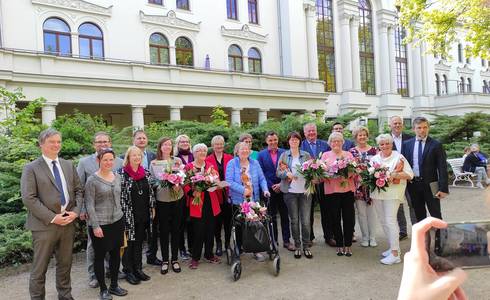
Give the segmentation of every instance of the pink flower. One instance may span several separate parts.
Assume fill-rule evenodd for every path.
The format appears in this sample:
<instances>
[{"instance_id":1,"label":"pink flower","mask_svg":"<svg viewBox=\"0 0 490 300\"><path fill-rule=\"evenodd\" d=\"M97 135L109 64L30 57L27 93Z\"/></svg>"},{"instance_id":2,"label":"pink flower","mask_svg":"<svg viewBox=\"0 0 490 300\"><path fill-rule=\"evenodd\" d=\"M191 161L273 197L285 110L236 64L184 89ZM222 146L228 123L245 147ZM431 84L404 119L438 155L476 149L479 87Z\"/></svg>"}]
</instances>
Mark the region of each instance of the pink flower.
<instances>
[{"instance_id":1,"label":"pink flower","mask_svg":"<svg viewBox=\"0 0 490 300\"><path fill-rule=\"evenodd\" d=\"M175 184L176 184L177 179L178 181L179 176L175 174L170 174L167 179L170 183Z\"/></svg>"},{"instance_id":2,"label":"pink flower","mask_svg":"<svg viewBox=\"0 0 490 300\"><path fill-rule=\"evenodd\" d=\"M374 174L375 179L376 178L380 178L381 173L378 171L377 170Z\"/></svg>"},{"instance_id":3,"label":"pink flower","mask_svg":"<svg viewBox=\"0 0 490 300\"><path fill-rule=\"evenodd\" d=\"M341 169L345 168L347 166L347 162L344 160L341 160L337 161L338 168Z\"/></svg>"},{"instance_id":4,"label":"pink flower","mask_svg":"<svg viewBox=\"0 0 490 300\"><path fill-rule=\"evenodd\" d=\"M242 213L247 215L248 214L249 214L251 210L251 206L250 202L249 202L246 201L241 204L241 211Z\"/></svg>"},{"instance_id":5,"label":"pink flower","mask_svg":"<svg viewBox=\"0 0 490 300\"><path fill-rule=\"evenodd\" d=\"M381 164L377 162L374 162L373 165L373 167L377 169L381 167Z\"/></svg>"},{"instance_id":6,"label":"pink flower","mask_svg":"<svg viewBox=\"0 0 490 300\"><path fill-rule=\"evenodd\" d=\"M334 174L338 172L339 168L339 166L335 164L331 166L330 165L330 169L329 171Z\"/></svg>"},{"instance_id":7,"label":"pink flower","mask_svg":"<svg viewBox=\"0 0 490 300\"><path fill-rule=\"evenodd\" d=\"M194 183L200 182L205 180L205 177L203 175L199 174L196 175L192 177L191 176L191 181Z\"/></svg>"},{"instance_id":8,"label":"pink flower","mask_svg":"<svg viewBox=\"0 0 490 300\"><path fill-rule=\"evenodd\" d=\"M381 172L379 178L385 180L387 179L387 174L383 172L382 174Z\"/></svg>"},{"instance_id":9,"label":"pink flower","mask_svg":"<svg viewBox=\"0 0 490 300\"><path fill-rule=\"evenodd\" d=\"M310 168L317 170L319 168L318 164L314 163L313 162L310 166L312 167Z\"/></svg>"},{"instance_id":10,"label":"pink flower","mask_svg":"<svg viewBox=\"0 0 490 300\"><path fill-rule=\"evenodd\" d=\"M379 178L379 179L376 180L376 185L381 188L384 187L385 183L385 180Z\"/></svg>"}]
</instances>

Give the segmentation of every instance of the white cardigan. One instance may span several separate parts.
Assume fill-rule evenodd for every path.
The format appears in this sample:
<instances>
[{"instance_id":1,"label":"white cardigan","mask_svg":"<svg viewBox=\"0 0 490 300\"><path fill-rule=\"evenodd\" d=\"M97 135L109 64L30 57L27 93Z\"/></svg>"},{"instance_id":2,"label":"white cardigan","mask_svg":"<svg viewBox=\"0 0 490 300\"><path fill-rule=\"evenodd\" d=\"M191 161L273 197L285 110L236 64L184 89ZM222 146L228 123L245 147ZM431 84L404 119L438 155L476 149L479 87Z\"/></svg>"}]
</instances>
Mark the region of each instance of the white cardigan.
<instances>
[{"instance_id":1,"label":"white cardigan","mask_svg":"<svg viewBox=\"0 0 490 300\"><path fill-rule=\"evenodd\" d=\"M405 201L404 200L404 196L407 183L407 180L402 179L399 184L395 184L391 183L386 189L387 190L378 192L377 188L370 194L371 198L378 200L391 200L395 199L401 202ZM413 178L414 174L410 165L406 159L401 154L396 151L392 151L392 154L388 157L385 158L381 157L381 152L371 158L371 162L375 162L379 163L384 167L388 167L390 172L394 172L393 171L401 158L405 161L403 171L411 176L409 178Z\"/></svg>"}]
</instances>

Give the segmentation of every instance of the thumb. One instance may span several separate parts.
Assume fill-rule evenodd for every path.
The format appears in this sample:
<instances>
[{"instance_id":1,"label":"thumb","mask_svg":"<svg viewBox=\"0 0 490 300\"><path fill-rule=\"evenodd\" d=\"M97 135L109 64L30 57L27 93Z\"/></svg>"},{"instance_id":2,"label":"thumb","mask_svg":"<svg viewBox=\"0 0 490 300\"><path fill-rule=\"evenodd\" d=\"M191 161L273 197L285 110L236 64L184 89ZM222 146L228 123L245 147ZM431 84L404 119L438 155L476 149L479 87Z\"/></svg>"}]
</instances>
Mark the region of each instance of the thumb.
<instances>
[{"instance_id":1,"label":"thumb","mask_svg":"<svg viewBox=\"0 0 490 300\"><path fill-rule=\"evenodd\" d=\"M461 268L457 268L443 275L435 281L432 285L437 295L441 297L440 299L448 299L451 294L453 294L456 289L461 286L461 285L466 279L468 275Z\"/></svg>"}]
</instances>

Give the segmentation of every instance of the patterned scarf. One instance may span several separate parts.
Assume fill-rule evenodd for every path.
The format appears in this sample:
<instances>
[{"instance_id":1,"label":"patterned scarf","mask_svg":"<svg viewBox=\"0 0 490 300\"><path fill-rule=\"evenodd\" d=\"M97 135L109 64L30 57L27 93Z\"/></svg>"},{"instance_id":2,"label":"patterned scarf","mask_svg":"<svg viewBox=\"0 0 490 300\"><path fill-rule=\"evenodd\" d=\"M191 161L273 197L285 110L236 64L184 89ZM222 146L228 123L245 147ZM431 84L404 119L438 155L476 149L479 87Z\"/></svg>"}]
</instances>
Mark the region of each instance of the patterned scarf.
<instances>
[{"instance_id":1,"label":"patterned scarf","mask_svg":"<svg viewBox=\"0 0 490 300\"><path fill-rule=\"evenodd\" d=\"M131 168L130 164L129 164L124 167L124 171L134 180L137 181L145 177L145 170L140 164L137 171L136 172Z\"/></svg>"}]
</instances>

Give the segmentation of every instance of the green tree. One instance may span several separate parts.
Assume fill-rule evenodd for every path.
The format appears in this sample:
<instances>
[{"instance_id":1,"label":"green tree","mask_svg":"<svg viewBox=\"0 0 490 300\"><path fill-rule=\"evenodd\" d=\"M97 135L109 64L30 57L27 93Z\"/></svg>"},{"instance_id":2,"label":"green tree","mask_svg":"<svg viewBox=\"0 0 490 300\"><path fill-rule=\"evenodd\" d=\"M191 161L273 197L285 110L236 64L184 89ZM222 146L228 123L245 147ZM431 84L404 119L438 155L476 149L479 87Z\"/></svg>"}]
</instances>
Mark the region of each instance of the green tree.
<instances>
[{"instance_id":1,"label":"green tree","mask_svg":"<svg viewBox=\"0 0 490 300\"><path fill-rule=\"evenodd\" d=\"M407 32L406 42L426 42L429 46L427 50L432 53L447 56L452 44L458 41L458 30L465 32L466 47L467 53L475 57L490 58L490 0L398 0L398 5L400 8L400 22Z\"/></svg>"},{"instance_id":2,"label":"green tree","mask_svg":"<svg viewBox=\"0 0 490 300\"><path fill-rule=\"evenodd\" d=\"M221 106L217 106L213 108L211 116L212 122L212 124L217 126L228 127L229 123L228 118L228 116Z\"/></svg>"}]
</instances>

